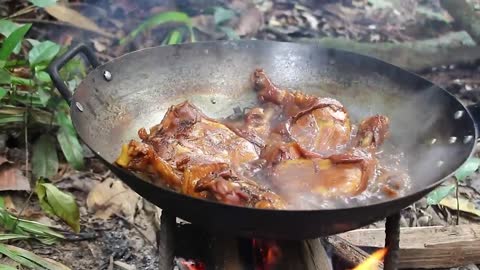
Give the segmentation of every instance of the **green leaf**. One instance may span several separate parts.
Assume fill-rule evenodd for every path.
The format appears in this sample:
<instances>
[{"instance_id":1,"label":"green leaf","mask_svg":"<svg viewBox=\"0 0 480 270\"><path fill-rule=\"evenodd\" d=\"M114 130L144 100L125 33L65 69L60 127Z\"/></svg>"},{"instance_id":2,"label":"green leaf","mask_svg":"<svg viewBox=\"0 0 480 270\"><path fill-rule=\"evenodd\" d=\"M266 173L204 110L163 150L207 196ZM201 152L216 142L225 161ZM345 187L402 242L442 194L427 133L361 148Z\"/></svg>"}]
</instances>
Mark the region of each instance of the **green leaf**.
<instances>
[{"instance_id":1,"label":"green leaf","mask_svg":"<svg viewBox=\"0 0 480 270\"><path fill-rule=\"evenodd\" d=\"M434 190L427 195L427 203L430 205L435 205L437 204L446 197L450 194L455 190L456 186L455 184L449 184L451 185L443 186L439 187Z\"/></svg>"},{"instance_id":2,"label":"green leaf","mask_svg":"<svg viewBox=\"0 0 480 270\"><path fill-rule=\"evenodd\" d=\"M121 46L132 40L141 33L146 31L154 27L167 23L183 23L188 27L190 32L192 32L192 22L190 18L187 14L182 12L171 11L169 12L164 12L154 15L141 24L136 28L127 36L120 41Z\"/></svg>"},{"instance_id":3,"label":"green leaf","mask_svg":"<svg viewBox=\"0 0 480 270\"><path fill-rule=\"evenodd\" d=\"M8 90L4 88L0 87L0 101L8 92Z\"/></svg>"},{"instance_id":4,"label":"green leaf","mask_svg":"<svg viewBox=\"0 0 480 270\"><path fill-rule=\"evenodd\" d=\"M0 226L4 229L18 235L22 235L28 237L32 237L38 240L44 244L50 245L55 243L59 239L64 239L64 236L54 231L48 226L38 222L22 219L12 215L2 208L0 208Z\"/></svg>"},{"instance_id":5,"label":"green leaf","mask_svg":"<svg viewBox=\"0 0 480 270\"><path fill-rule=\"evenodd\" d=\"M3 68L0 68L0 84L10 84L11 82L11 76L9 72Z\"/></svg>"},{"instance_id":6,"label":"green leaf","mask_svg":"<svg viewBox=\"0 0 480 270\"><path fill-rule=\"evenodd\" d=\"M17 29L24 25L22 24L18 24L8 20L0 20L0 34L6 37L7 37L13 32ZM20 44L19 44L14 48L13 53L17 54L19 53L21 48Z\"/></svg>"},{"instance_id":7,"label":"green leaf","mask_svg":"<svg viewBox=\"0 0 480 270\"><path fill-rule=\"evenodd\" d=\"M51 79L48 73L44 71L38 71L40 72L36 72L35 76L37 80L38 80L45 83L50 83L51 81Z\"/></svg>"},{"instance_id":8,"label":"green leaf","mask_svg":"<svg viewBox=\"0 0 480 270\"><path fill-rule=\"evenodd\" d=\"M222 8L224 7L215 7L214 10L214 19L215 25L219 25L225 22L230 20L235 16L235 12L233 10Z\"/></svg>"},{"instance_id":9,"label":"green leaf","mask_svg":"<svg viewBox=\"0 0 480 270\"><path fill-rule=\"evenodd\" d=\"M35 188L35 191L37 195L38 199L40 203L41 208L47 213L51 215L56 216L54 209L51 207L47 200L47 195L45 186L42 185L46 182L42 179L44 178L39 178L37 181Z\"/></svg>"},{"instance_id":10,"label":"green leaf","mask_svg":"<svg viewBox=\"0 0 480 270\"><path fill-rule=\"evenodd\" d=\"M25 239L29 239L30 237L30 236L19 234L7 234L4 233L0 234L0 241L17 240Z\"/></svg>"},{"instance_id":11,"label":"green leaf","mask_svg":"<svg viewBox=\"0 0 480 270\"><path fill-rule=\"evenodd\" d=\"M0 252L11 259L27 267L34 269L60 270L71 270L68 267L58 262L48 259L48 260L33 253L24 249L9 245L0 244Z\"/></svg>"},{"instance_id":12,"label":"green leaf","mask_svg":"<svg viewBox=\"0 0 480 270\"><path fill-rule=\"evenodd\" d=\"M32 163L32 172L35 178L42 177L53 177L57 173L58 169L58 159L55 144L55 140L52 136L48 134L44 134L37 140L33 146Z\"/></svg>"},{"instance_id":13,"label":"green leaf","mask_svg":"<svg viewBox=\"0 0 480 270\"><path fill-rule=\"evenodd\" d=\"M182 33L177 30L175 30L170 33L167 43L169 45L177 44L181 43L182 37Z\"/></svg>"},{"instance_id":14,"label":"green leaf","mask_svg":"<svg viewBox=\"0 0 480 270\"><path fill-rule=\"evenodd\" d=\"M57 114L57 123L59 124L60 128L57 134L57 139L61 147L63 153L66 159L73 168L78 169L82 169L84 166L83 149L78 139L72 123L70 118L63 112L59 111Z\"/></svg>"},{"instance_id":15,"label":"green leaf","mask_svg":"<svg viewBox=\"0 0 480 270\"><path fill-rule=\"evenodd\" d=\"M4 37L8 37L14 31L24 25L22 24L18 24L13 22L9 20L1 19L0 22L0 34L4 36Z\"/></svg>"},{"instance_id":16,"label":"green leaf","mask_svg":"<svg viewBox=\"0 0 480 270\"><path fill-rule=\"evenodd\" d=\"M30 51L28 57L30 64L31 67L41 64L47 64L57 55L60 50L61 46L53 42L47 40L40 43L34 46Z\"/></svg>"},{"instance_id":17,"label":"green leaf","mask_svg":"<svg viewBox=\"0 0 480 270\"><path fill-rule=\"evenodd\" d=\"M19 85L23 85L31 87L35 86L33 80L23 78L15 76L11 76L11 83Z\"/></svg>"},{"instance_id":18,"label":"green leaf","mask_svg":"<svg viewBox=\"0 0 480 270\"><path fill-rule=\"evenodd\" d=\"M0 101L8 92L8 90L4 88L0 87Z\"/></svg>"},{"instance_id":19,"label":"green leaf","mask_svg":"<svg viewBox=\"0 0 480 270\"><path fill-rule=\"evenodd\" d=\"M471 175L479 168L480 164L480 159L475 157L473 157L469 159L455 172L455 176L458 181L464 181L467 177Z\"/></svg>"},{"instance_id":20,"label":"green leaf","mask_svg":"<svg viewBox=\"0 0 480 270\"><path fill-rule=\"evenodd\" d=\"M7 60L15 48L19 44L21 43L25 35L29 30L32 25L31 24L27 24L20 27L11 33L4 41L0 50L0 60L5 61Z\"/></svg>"},{"instance_id":21,"label":"green leaf","mask_svg":"<svg viewBox=\"0 0 480 270\"><path fill-rule=\"evenodd\" d=\"M24 118L23 115L17 116L10 116L0 115L0 124L18 123L22 123L24 122Z\"/></svg>"},{"instance_id":22,"label":"green leaf","mask_svg":"<svg viewBox=\"0 0 480 270\"><path fill-rule=\"evenodd\" d=\"M27 259L13 251L9 249L7 245L3 244L0 244L0 253L21 264L24 266L34 269L42 269L39 265Z\"/></svg>"},{"instance_id":23,"label":"green leaf","mask_svg":"<svg viewBox=\"0 0 480 270\"><path fill-rule=\"evenodd\" d=\"M44 107L48 104L48 100L49 101L51 97L50 93L45 90L46 89L40 88L39 87L36 94L37 94L41 105Z\"/></svg>"},{"instance_id":24,"label":"green leaf","mask_svg":"<svg viewBox=\"0 0 480 270\"><path fill-rule=\"evenodd\" d=\"M1 264L0 265L0 270L19 270L15 267L13 267L9 265Z\"/></svg>"},{"instance_id":25,"label":"green leaf","mask_svg":"<svg viewBox=\"0 0 480 270\"><path fill-rule=\"evenodd\" d=\"M38 7L44 8L47 7L54 5L57 3L57 0L29 0L32 4Z\"/></svg>"},{"instance_id":26,"label":"green leaf","mask_svg":"<svg viewBox=\"0 0 480 270\"><path fill-rule=\"evenodd\" d=\"M35 46L41 43L41 42L35 39L28 39L28 38L24 40L28 41L32 46Z\"/></svg>"},{"instance_id":27,"label":"green leaf","mask_svg":"<svg viewBox=\"0 0 480 270\"><path fill-rule=\"evenodd\" d=\"M80 231L79 217L80 219L78 207L73 196L62 191L57 188L57 187L50 183L45 183L41 178L36 185L36 192L42 208L48 214L56 216L60 218L66 222L76 233Z\"/></svg>"}]
</instances>

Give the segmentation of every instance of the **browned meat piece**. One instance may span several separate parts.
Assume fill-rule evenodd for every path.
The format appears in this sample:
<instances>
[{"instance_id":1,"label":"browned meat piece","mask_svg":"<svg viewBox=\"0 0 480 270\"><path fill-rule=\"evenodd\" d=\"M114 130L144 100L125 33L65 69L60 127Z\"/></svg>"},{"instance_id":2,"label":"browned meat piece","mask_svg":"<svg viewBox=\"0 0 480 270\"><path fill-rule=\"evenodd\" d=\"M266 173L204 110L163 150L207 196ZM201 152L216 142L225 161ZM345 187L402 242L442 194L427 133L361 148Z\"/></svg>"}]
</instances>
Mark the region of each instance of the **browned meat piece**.
<instances>
[{"instance_id":1,"label":"browned meat piece","mask_svg":"<svg viewBox=\"0 0 480 270\"><path fill-rule=\"evenodd\" d=\"M117 160L117 164L138 172L145 174L156 184L163 184L158 181L163 178L165 184L173 188L177 188L181 183L181 178L172 166L159 156L158 156L151 145L132 140L128 145L128 147L123 147L121 157Z\"/></svg>"},{"instance_id":2,"label":"browned meat piece","mask_svg":"<svg viewBox=\"0 0 480 270\"><path fill-rule=\"evenodd\" d=\"M279 121L278 117L281 113L281 107L277 105L271 103L267 103L260 107L255 107L246 112L244 116L240 120L232 121L225 121L226 125L240 136L245 138L259 147L262 148L264 147L270 136L274 127Z\"/></svg>"},{"instance_id":3,"label":"browned meat piece","mask_svg":"<svg viewBox=\"0 0 480 270\"><path fill-rule=\"evenodd\" d=\"M263 70L256 70L254 74L254 80L255 88L258 92L260 100L276 104L282 108L282 119L284 127L292 140L297 142L300 147L306 151L313 152L325 157L338 152L347 145L350 139L351 127L349 117L346 111L341 103L331 98L321 98L309 95L299 92L291 92L279 89L272 83L266 75Z\"/></svg>"},{"instance_id":4,"label":"browned meat piece","mask_svg":"<svg viewBox=\"0 0 480 270\"><path fill-rule=\"evenodd\" d=\"M295 119L313 110L325 107L331 107L335 112L342 111L346 114L342 104L336 100L331 98L321 98L309 95L299 92L291 92L277 88L270 80L262 69L257 69L253 74L254 87L258 94L260 101L265 102L270 102L282 106L284 115L287 118L293 118ZM344 116L339 116L340 118L344 118ZM331 117L339 117L334 115Z\"/></svg>"},{"instance_id":5,"label":"browned meat piece","mask_svg":"<svg viewBox=\"0 0 480 270\"><path fill-rule=\"evenodd\" d=\"M338 153L346 147L350 140L350 135L351 129L349 121L346 114L336 112L330 107L323 108L314 110L307 114L305 114L293 122L289 130L292 138L294 140L304 149L321 155L325 157L333 154ZM335 115L342 115L342 118L338 117L332 117Z\"/></svg>"},{"instance_id":6,"label":"browned meat piece","mask_svg":"<svg viewBox=\"0 0 480 270\"><path fill-rule=\"evenodd\" d=\"M243 178L239 178L230 171L225 171L220 173L214 174L201 179L197 183L195 189L196 192L207 192L208 198L229 204L236 205L250 206L251 207L269 209L284 209L286 206L284 200L274 193L266 189L261 187L254 181Z\"/></svg>"},{"instance_id":7,"label":"browned meat piece","mask_svg":"<svg viewBox=\"0 0 480 270\"><path fill-rule=\"evenodd\" d=\"M387 117L380 115L376 115L366 119L361 122L357 135L358 140L357 145L364 147L372 145L376 147L382 145L385 139L389 133L389 120Z\"/></svg>"},{"instance_id":8,"label":"browned meat piece","mask_svg":"<svg viewBox=\"0 0 480 270\"><path fill-rule=\"evenodd\" d=\"M151 129L149 135L145 132L141 138L144 142L153 146L157 154L175 166L189 166L198 164L219 163L225 163L235 168L239 168L243 164L254 160L258 158L257 150L253 144L233 132L227 126L207 117L197 108L186 101L169 109L161 123Z\"/></svg>"},{"instance_id":9,"label":"browned meat piece","mask_svg":"<svg viewBox=\"0 0 480 270\"><path fill-rule=\"evenodd\" d=\"M273 133L269 139L267 144L262 150L260 157L266 161L265 168L270 168L276 165L285 160L289 160L296 159L304 157L302 150L299 145L295 142L284 142L281 137L281 135Z\"/></svg>"},{"instance_id":10,"label":"browned meat piece","mask_svg":"<svg viewBox=\"0 0 480 270\"><path fill-rule=\"evenodd\" d=\"M285 195L288 202L299 194L311 193L320 195L325 198L349 195L350 196L356 195L364 191L375 170L376 160L368 150L364 149L354 149L348 153L333 156L328 159L301 159L284 161L274 168L273 173L271 178L272 182L282 195Z\"/></svg>"},{"instance_id":11,"label":"browned meat piece","mask_svg":"<svg viewBox=\"0 0 480 270\"><path fill-rule=\"evenodd\" d=\"M283 207L280 198L275 198L270 191L261 188L254 182L242 185L238 180L242 175L242 171L253 161L258 159L257 150L253 144L236 134L224 125L207 117L191 104L185 102L175 106L171 107L160 124L151 128L149 133L144 129L139 129L139 136L143 142L131 141L116 163L133 171L145 173L156 183L161 179L170 187L195 197L216 199L225 203L237 205L262 205L266 208L273 207Z\"/></svg>"}]
</instances>

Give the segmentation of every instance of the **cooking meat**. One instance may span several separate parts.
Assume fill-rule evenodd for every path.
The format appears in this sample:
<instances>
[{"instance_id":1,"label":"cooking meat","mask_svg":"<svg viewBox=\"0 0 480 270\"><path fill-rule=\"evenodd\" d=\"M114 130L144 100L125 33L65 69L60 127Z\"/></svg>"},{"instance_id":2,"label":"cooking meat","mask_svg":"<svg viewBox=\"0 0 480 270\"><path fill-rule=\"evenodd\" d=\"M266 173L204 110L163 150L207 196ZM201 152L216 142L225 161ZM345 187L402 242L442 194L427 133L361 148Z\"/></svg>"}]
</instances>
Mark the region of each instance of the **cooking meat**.
<instances>
[{"instance_id":1,"label":"cooking meat","mask_svg":"<svg viewBox=\"0 0 480 270\"><path fill-rule=\"evenodd\" d=\"M259 203L275 205L275 207L281 207L280 200L271 195L262 195L260 189L253 192L243 192L241 182L235 174L242 174L242 168L252 161L259 159L256 147L247 140L237 135L223 124L207 117L197 108L187 102L170 107L161 123L151 128L149 133L144 129L139 129L139 136L143 142L132 140L124 150L116 163L131 170L145 174L155 183L160 179L164 180L166 185L183 193L202 198L213 197L218 200L226 203L238 205L254 205ZM223 174L224 178L219 178L218 174L228 170L233 170L229 175ZM234 178L238 184L233 184ZM270 192L266 190L262 192Z\"/></svg>"},{"instance_id":2,"label":"cooking meat","mask_svg":"<svg viewBox=\"0 0 480 270\"><path fill-rule=\"evenodd\" d=\"M364 119L355 129L344 106L338 100L284 90L274 85L262 69L257 69L253 75L253 83L258 95L259 105L248 109L240 118L219 120L211 119L190 103L184 102L170 108L161 122L149 130L139 129L140 141L133 140L122 148L117 164L151 179L154 184L167 186L187 195L234 205L262 208L284 209L292 206L299 195L309 194L321 199L355 196L365 191L378 176L380 188L388 196L395 196L403 180L407 177L379 165L377 154L378 149L388 137L389 121L386 116L377 115Z\"/></svg>"},{"instance_id":3,"label":"cooking meat","mask_svg":"<svg viewBox=\"0 0 480 270\"><path fill-rule=\"evenodd\" d=\"M389 121L387 117L380 115L376 115L366 119L362 121L359 127L357 138L358 139L357 144L364 147L372 145L376 147L382 145L385 139L388 135L389 129Z\"/></svg>"},{"instance_id":4,"label":"cooking meat","mask_svg":"<svg viewBox=\"0 0 480 270\"><path fill-rule=\"evenodd\" d=\"M290 139L298 143L301 148L309 152L313 152L325 157L335 153L344 148L350 140L351 127L348 114L341 103L334 99L317 97L298 92L291 92L280 89L274 85L266 75L263 70L256 70L254 73L254 86L261 101L274 103L281 107L282 113L280 122L282 127L289 136Z\"/></svg>"},{"instance_id":5,"label":"cooking meat","mask_svg":"<svg viewBox=\"0 0 480 270\"><path fill-rule=\"evenodd\" d=\"M237 135L223 124L207 117L197 108L188 102L184 102L170 108L162 121L159 125L152 127L149 134L144 130L141 130L140 138L146 143L153 146L158 155L164 159L169 161L175 166L180 166L215 163L225 163L235 167L240 167L242 164L247 163L258 158L257 150L254 145L247 140Z\"/></svg>"}]
</instances>

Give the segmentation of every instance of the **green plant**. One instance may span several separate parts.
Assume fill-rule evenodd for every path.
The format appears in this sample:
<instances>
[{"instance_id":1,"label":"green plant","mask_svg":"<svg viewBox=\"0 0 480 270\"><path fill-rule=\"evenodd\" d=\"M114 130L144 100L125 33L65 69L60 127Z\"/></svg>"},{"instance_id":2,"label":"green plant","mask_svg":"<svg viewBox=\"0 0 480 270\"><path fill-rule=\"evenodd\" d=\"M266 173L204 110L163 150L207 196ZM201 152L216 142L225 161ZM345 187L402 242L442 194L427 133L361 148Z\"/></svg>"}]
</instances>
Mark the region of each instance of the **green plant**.
<instances>
[{"instance_id":1,"label":"green plant","mask_svg":"<svg viewBox=\"0 0 480 270\"><path fill-rule=\"evenodd\" d=\"M41 208L50 215L59 217L63 220L76 232L80 232L80 225L79 221L80 217L79 210L74 197L70 194L61 191L55 186L44 179L42 177L37 181L35 191L39 200Z\"/></svg>"},{"instance_id":2,"label":"green plant","mask_svg":"<svg viewBox=\"0 0 480 270\"><path fill-rule=\"evenodd\" d=\"M140 34L154 28L166 25L175 25L174 29L169 31L162 43L162 45L167 45L178 44L185 41L186 34L184 30L188 30L188 35L191 43L196 41L196 39L192 20L185 12L169 11L152 15L133 30L126 36L119 41L120 45L124 45L134 40ZM240 39L237 34L228 24L232 18L234 18L237 14L233 10L218 6L213 6L205 10L205 13L213 16L215 27L217 31L225 33L228 39Z\"/></svg>"},{"instance_id":3,"label":"green plant","mask_svg":"<svg viewBox=\"0 0 480 270\"><path fill-rule=\"evenodd\" d=\"M153 28L166 24L179 24L184 26L188 31L191 42L195 42L195 33L194 35L192 20L186 13L174 11L169 11L156 14L152 16L138 26L124 38L120 40L120 44L123 45L128 43L134 39L140 34ZM169 33L168 42L163 43L173 44L180 43L182 39L182 34L179 29L177 29ZM175 41L175 43L172 42Z\"/></svg>"},{"instance_id":4,"label":"green plant","mask_svg":"<svg viewBox=\"0 0 480 270\"><path fill-rule=\"evenodd\" d=\"M75 132L70 118L68 114L68 106L55 90L49 76L45 71L50 62L65 49L51 41L39 41L25 38L26 33L30 30L31 24L15 24L7 20L0 20L0 34L6 34L0 49L0 127L4 130L16 130L23 133L28 132L30 138L36 138L33 143L32 156L32 173L34 177L52 177L57 173L58 163L57 148L59 148L70 165L76 169L81 169L84 165L82 148ZM61 73L69 85L76 86L82 76L86 73L84 67L78 59L67 64ZM56 1L31 1L40 4L48 4ZM28 49L26 53L19 49L20 45ZM42 134L39 138L36 134Z\"/></svg>"},{"instance_id":5,"label":"green plant","mask_svg":"<svg viewBox=\"0 0 480 270\"><path fill-rule=\"evenodd\" d=\"M455 173L455 177L456 183L451 184L439 187L431 192L427 196L427 203L431 205L435 205L440 203L444 199L451 194L458 190L458 184L464 182L466 178L473 174L480 166L480 158L472 157L466 161Z\"/></svg>"},{"instance_id":6,"label":"green plant","mask_svg":"<svg viewBox=\"0 0 480 270\"><path fill-rule=\"evenodd\" d=\"M55 231L50 227L41 223L20 218L10 213L5 209L3 197L0 197L0 227L5 231L10 233L6 234L0 234L0 242L8 240L14 240L27 239L32 238L37 240L44 244L50 245L56 242L60 239L64 239L63 235Z\"/></svg>"}]
</instances>

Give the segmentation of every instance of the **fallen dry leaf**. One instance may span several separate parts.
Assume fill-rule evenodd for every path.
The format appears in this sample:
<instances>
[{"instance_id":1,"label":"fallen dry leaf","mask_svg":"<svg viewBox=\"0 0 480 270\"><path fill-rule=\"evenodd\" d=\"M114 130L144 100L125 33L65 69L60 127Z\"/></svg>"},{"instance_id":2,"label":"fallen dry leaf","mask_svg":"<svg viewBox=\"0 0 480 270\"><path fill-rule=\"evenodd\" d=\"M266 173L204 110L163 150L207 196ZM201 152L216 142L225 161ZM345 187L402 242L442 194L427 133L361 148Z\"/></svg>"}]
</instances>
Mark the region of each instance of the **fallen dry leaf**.
<instances>
[{"instance_id":1,"label":"fallen dry leaf","mask_svg":"<svg viewBox=\"0 0 480 270\"><path fill-rule=\"evenodd\" d=\"M215 18L211 15L198 15L192 18L192 22L196 29L210 36L210 37L214 39L220 38L225 35L216 31L216 27L214 19Z\"/></svg>"},{"instance_id":2,"label":"fallen dry leaf","mask_svg":"<svg viewBox=\"0 0 480 270\"><path fill-rule=\"evenodd\" d=\"M112 178L107 178L106 180L94 186L88 195L86 203L89 211L95 213L95 217L103 219L107 219L116 214L121 215L133 223L133 221L137 206L137 203L140 198L139 195L124 185L120 180L116 180Z\"/></svg>"},{"instance_id":3,"label":"fallen dry leaf","mask_svg":"<svg viewBox=\"0 0 480 270\"><path fill-rule=\"evenodd\" d=\"M28 180L18 168L15 164L7 160L3 157L0 157L0 191L16 190L17 191L30 191L31 188Z\"/></svg>"},{"instance_id":4,"label":"fallen dry leaf","mask_svg":"<svg viewBox=\"0 0 480 270\"><path fill-rule=\"evenodd\" d=\"M15 203L13 201L11 196L10 195L6 195L5 197L4 195L4 203L5 209L12 213L16 213L17 210L16 209Z\"/></svg>"},{"instance_id":5,"label":"fallen dry leaf","mask_svg":"<svg viewBox=\"0 0 480 270\"><path fill-rule=\"evenodd\" d=\"M91 31L109 37L113 37L113 35L107 32L101 28L94 22L80 13L68 7L63 5L58 4L51 6L45 8L46 12L60 21L66 22L75 26L79 28Z\"/></svg>"},{"instance_id":6,"label":"fallen dry leaf","mask_svg":"<svg viewBox=\"0 0 480 270\"><path fill-rule=\"evenodd\" d=\"M264 22L263 13L255 7L251 7L253 8L250 8L241 15L238 21L238 22L234 28L235 32L240 36L251 36L255 35L262 26Z\"/></svg>"},{"instance_id":7,"label":"fallen dry leaf","mask_svg":"<svg viewBox=\"0 0 480 270\"><path fill-rule=\"evenodd\" d=\"M95 50L98 52L102 52L106 51L107 47L106 45L102 43L95 39L92 40Z\"/></svg>"},{"instance_id":8,"label":"fallen dry leaf","mask_svg":"<svg viewBox=\"0 0 480 270\"><path fill-rule=\"evenodd\" d=\"M480 217L480 209L477 209L475 204L467 199L465 198L459 198L459 203L458 201L460 211L472 214ZM449 208L453 210L457 210L457 202L456 198L450 196L445 198L439 203L439 204Z\"/></svg>"}]
</instances>

